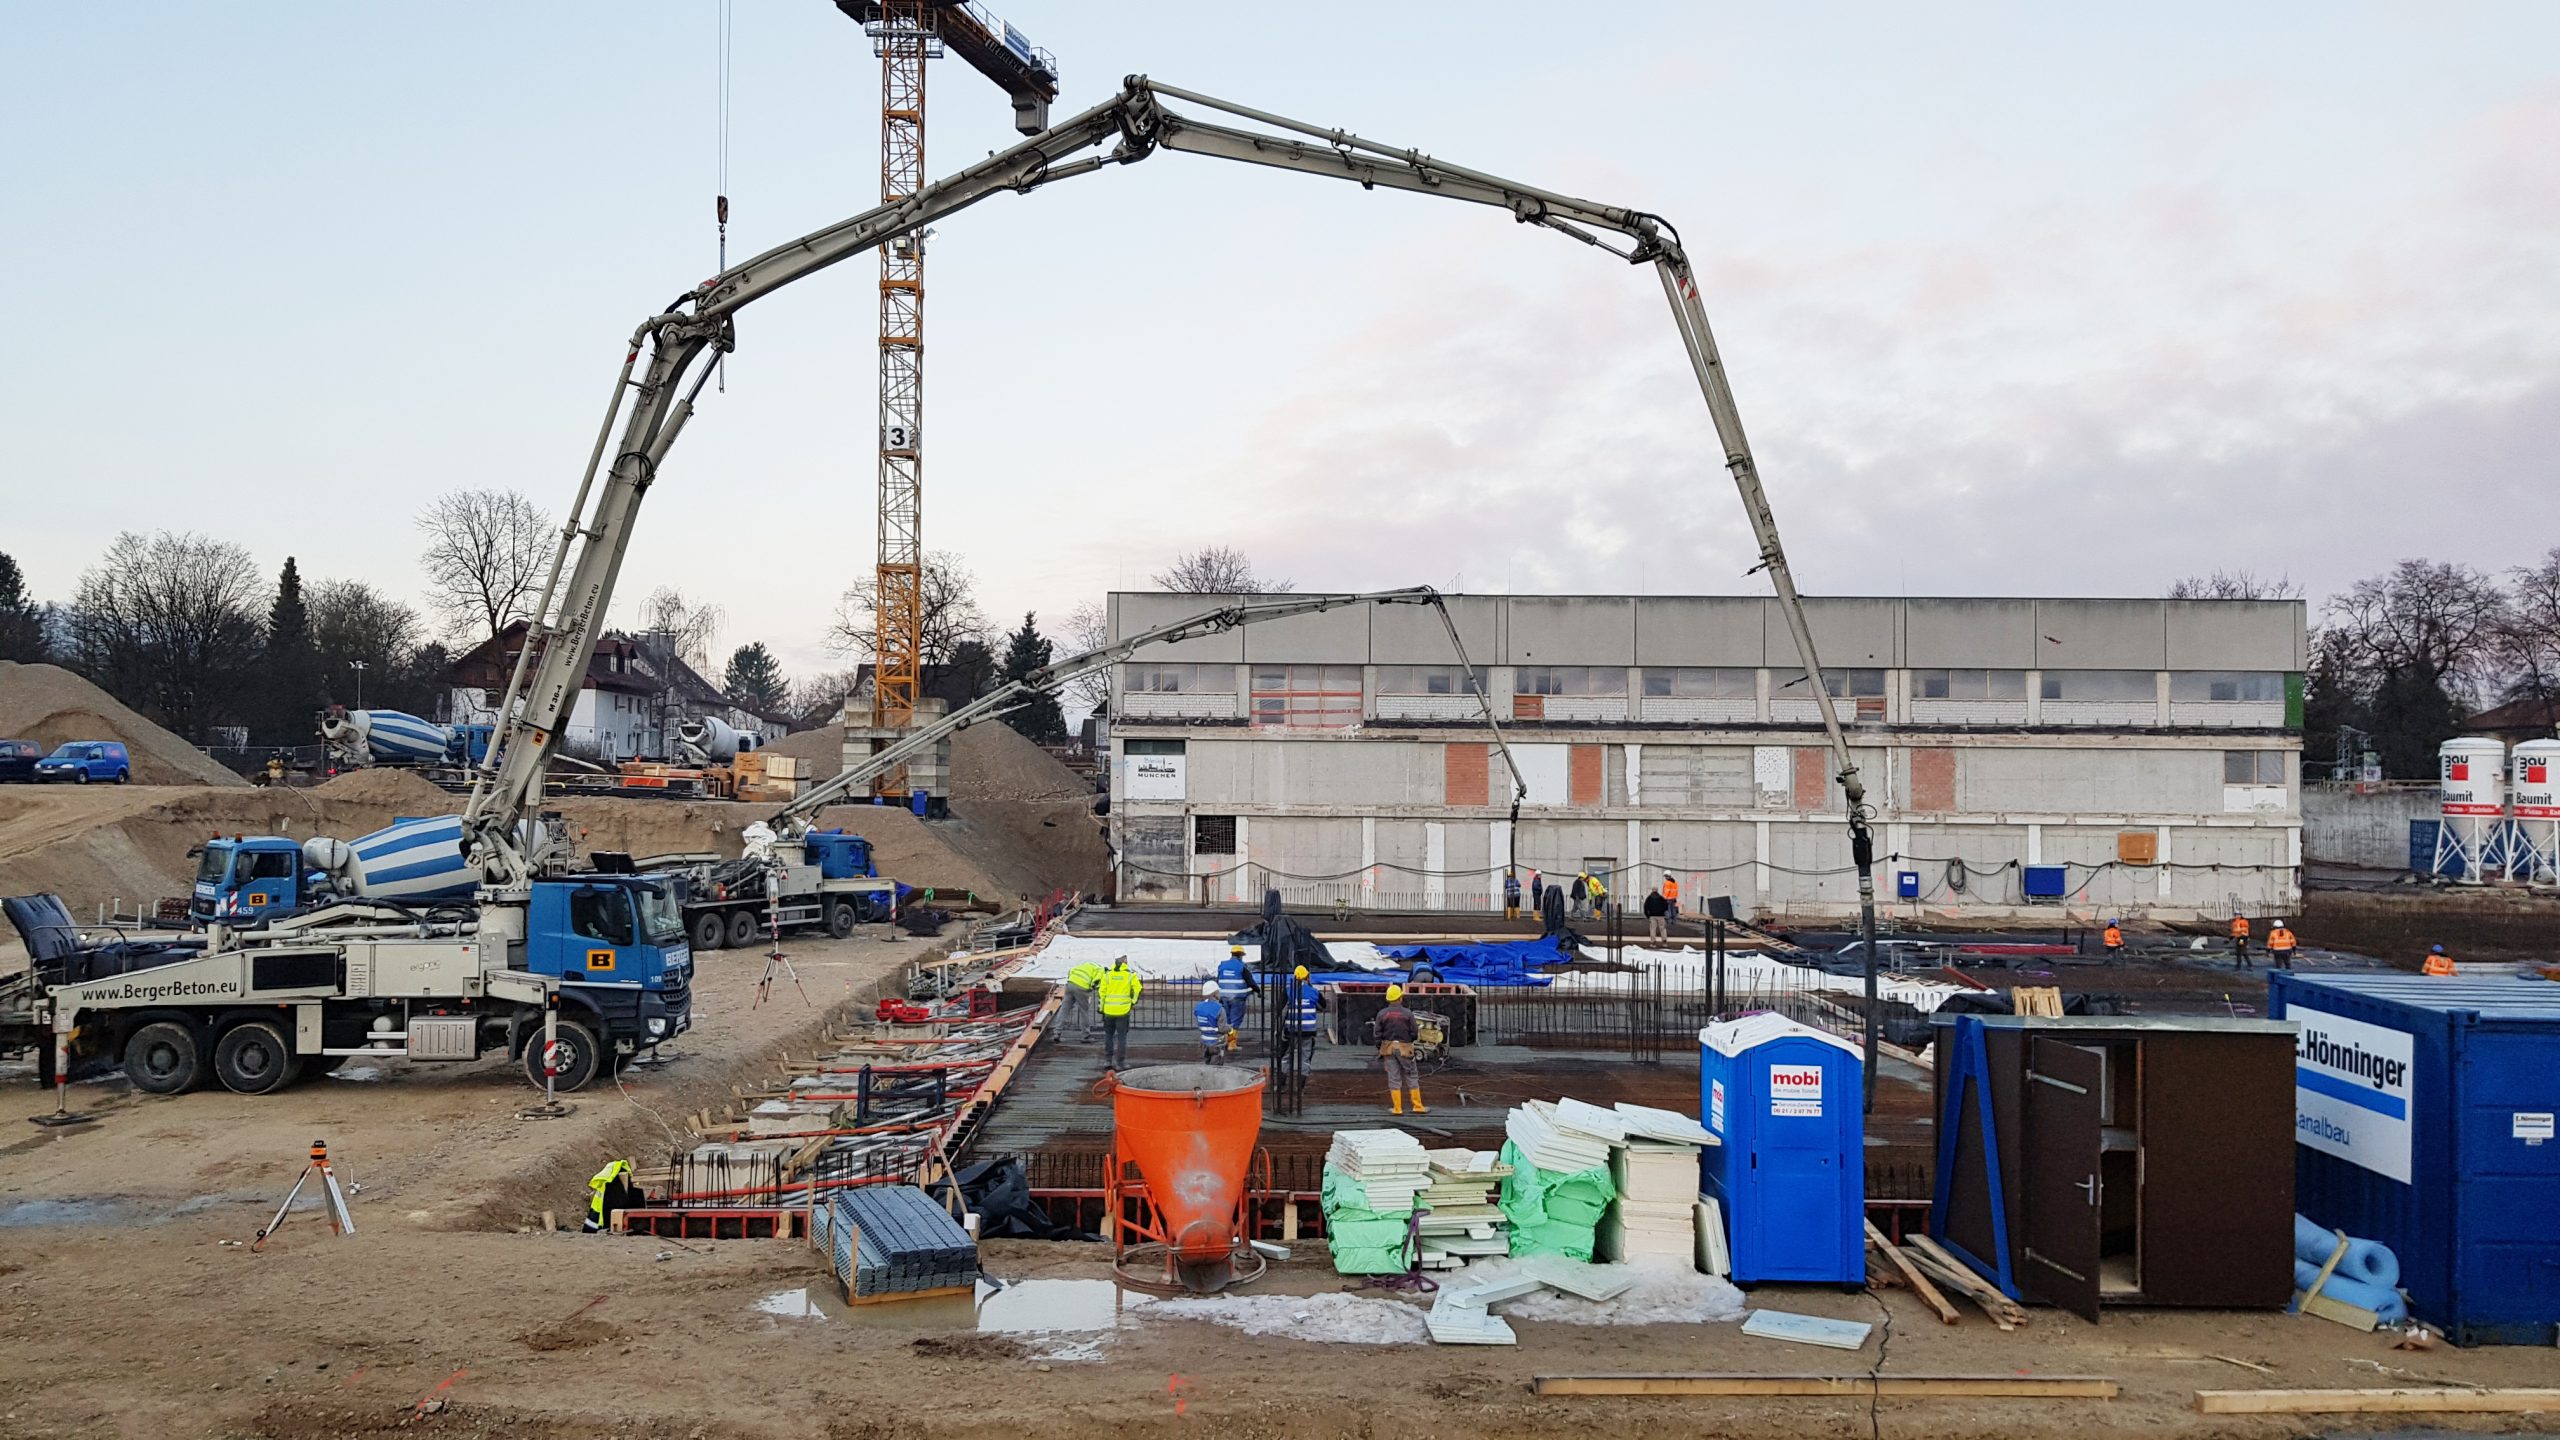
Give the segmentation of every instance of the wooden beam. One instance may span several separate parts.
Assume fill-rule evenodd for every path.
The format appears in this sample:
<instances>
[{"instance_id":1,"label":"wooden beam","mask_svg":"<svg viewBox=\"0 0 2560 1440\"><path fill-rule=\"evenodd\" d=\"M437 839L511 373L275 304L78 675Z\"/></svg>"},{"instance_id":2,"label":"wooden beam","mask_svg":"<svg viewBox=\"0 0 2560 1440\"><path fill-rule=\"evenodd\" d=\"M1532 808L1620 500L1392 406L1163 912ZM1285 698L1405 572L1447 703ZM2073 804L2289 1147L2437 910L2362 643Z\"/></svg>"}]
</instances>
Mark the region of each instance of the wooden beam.
<instances>
[{"instance_id":1,"label":"wooden beam","mask_svg":"<svg viewBox=\"0 0 2560 1440\"><path fill-rule=\"evenodd\" d=\"M2114 1399L2119 1393L2118 1382L2105 1377L1984 1374L1843 1375L1694 1373L1633 1373L1536 1376L1532 1392L1541 1396L1726 1396L1940 1398L2071 1398Z\"/></svg>"},{"instance_id":2,"label":"wooden beam","mask_svg":"<svg viewBox=\"0 0 2560 1440\"><path fill-rule=\"evenodd\" d=\"M2395 1413L2560 1413L2560 1389L2381 1388L2377 1389L2302 1389L2235 1391L2200 1390L2195 1393L2195 1410L2210 1414Z\"/></svg>"},{"instance_id":3,"label":"wooden beam","mask_svg":"<svg viewBox=\"0 0 2560 1440\"><path fill-rule=\"evenodd\" d=\"M1954 1325L1960 1323L1960 1316L1955 1306L1891 1242L1871 1220L1865 1223L1865 1233L1871 1248L1880 1253L1907 1286L1927 1305L1938 1314L1943 1324Z\"/></svg>"}]
</instances>

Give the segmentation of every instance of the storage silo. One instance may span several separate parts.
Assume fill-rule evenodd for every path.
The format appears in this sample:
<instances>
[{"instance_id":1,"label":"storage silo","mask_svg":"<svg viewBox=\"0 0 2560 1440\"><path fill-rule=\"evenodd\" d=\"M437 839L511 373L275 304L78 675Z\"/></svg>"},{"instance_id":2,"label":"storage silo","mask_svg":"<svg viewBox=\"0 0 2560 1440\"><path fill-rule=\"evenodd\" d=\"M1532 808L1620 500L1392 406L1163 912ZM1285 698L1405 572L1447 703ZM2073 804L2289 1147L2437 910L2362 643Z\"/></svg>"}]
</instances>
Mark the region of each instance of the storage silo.
<instances>
[{"instance_id":1,"label":"storage silo","mask_svg":"<svg viewBox=\"0 0 2560 1440\"><path fill-rule=\"evenodd\" d=\"M2432 873L2472 884L2482 883L2484 868L2495 862L2502 848L2505 815L2504 792L2506 748L2502 741L2485 737L2459 737L2443 742L2439 749L2440 819L2438 840Z\"/></svg>"},{"instance_id":2,"label":"storage silo","mask_svg":"<svg viewBox=\"0 0 2560 1440\"><path fill-rule=\"evenodd\" d=\"M2509 797L2513 805L2504 857L2511 877L2545 885L2560 880L2560 739L2537 739L2519 743L2511 753L2509 764Z\"/></svg>"}]
</instances>

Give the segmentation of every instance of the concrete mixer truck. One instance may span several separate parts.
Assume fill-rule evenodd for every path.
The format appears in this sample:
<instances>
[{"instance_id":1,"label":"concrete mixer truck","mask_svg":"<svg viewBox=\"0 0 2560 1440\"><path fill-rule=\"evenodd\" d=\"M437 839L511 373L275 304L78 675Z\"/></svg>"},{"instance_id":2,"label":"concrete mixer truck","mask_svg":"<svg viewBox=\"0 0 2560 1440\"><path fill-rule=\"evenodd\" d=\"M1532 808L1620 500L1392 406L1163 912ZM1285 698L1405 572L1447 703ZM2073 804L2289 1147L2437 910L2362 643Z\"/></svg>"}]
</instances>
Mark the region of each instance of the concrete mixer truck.
<instances>
[{"instance_id":1,"label":"concrete mixer truck","mask_svg":"<svg viewBox=\"0 0 2560 1440\"><path fill-rule=\"evenodd\" d=\"M468 901L477 880L462 856L460 816L404 817L389 826L350 841L321 836L299 841L287 836L215 836L190 852L198 861L188 912L196 924L242 924L301 912L331 901L362 898L414 907Z\"/></svg>"},{"instance_id":2,"label":"concrete mixer truck","mask_svg":"<svg viewBox=\"0 0 2560 1440\"><path fill-rule=\"evenodd\" d=\"M485 760L494 725L470 722L447 727L400 711L333 706L319 716L319 728L333 763L345 769L384 766L420 769L431 779L468 788L468 768Z\"/></svg>"}]
</instances>

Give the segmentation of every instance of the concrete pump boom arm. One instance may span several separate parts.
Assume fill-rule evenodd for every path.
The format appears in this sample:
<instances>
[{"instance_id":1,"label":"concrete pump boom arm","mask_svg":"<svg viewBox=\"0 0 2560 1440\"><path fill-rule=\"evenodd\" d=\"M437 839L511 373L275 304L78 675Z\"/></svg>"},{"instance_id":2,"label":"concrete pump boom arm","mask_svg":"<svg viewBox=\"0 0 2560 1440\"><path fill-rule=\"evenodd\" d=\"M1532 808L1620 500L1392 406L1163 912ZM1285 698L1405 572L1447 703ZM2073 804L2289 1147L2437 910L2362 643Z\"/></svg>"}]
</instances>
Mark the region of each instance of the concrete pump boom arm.
<instances>
[{"instance_id":1,"label":"concrete pump boom arm","mask_svg":"<svg viewBox=\"0 0 2560 1440\"><path fill-rule=\"evenodd\" d=\"M515 824L537 809L544 771L569 721L609 607L639 507L714 368L706 361L734 347L733 312L775 289L919 229L1002 191L1027 192L1051 181L1145 158L1158 147L1505 208L1520 222L1549 227L1658 273L1818 707L1847 807L1863 897L1872 902L1871 850L1863 788L1816 657L1814 642L1677 232L1657 216L1560 194L1132 75L1120 95L917 192L761 253L697 286L635 331L499 713L499 725L464 814L464 844L492 893L518 893L533 877L536 859L519 848ZM1271 134L1190 119L1164 108L1163 98L1189 103L1281 133Z\"/></svg>"},{"instance_id":2,"label":"concrete pump boom arm","mask_svg":"<svg viewBox=\"0 0 2560 1440\"><path fill-rule=\"evenodd\" d=\"M1427 604L1440 614L1480 703L1484 694L1439 594L1428 586L1344 595L1293 595L1240 598L1212 609L1060 661L1000 687L931 724L915 728L893 744L800 794L771 818L777 830L789 835L819 810L928 751L943 738L1014 707L1035 695L1057 692L1079 678L1124 662L1148 646L1222 633L1255 623L1358 605ZM1487 702L1483 714L1522 795L1525 785Z\"/></svg>"}]
</instances>

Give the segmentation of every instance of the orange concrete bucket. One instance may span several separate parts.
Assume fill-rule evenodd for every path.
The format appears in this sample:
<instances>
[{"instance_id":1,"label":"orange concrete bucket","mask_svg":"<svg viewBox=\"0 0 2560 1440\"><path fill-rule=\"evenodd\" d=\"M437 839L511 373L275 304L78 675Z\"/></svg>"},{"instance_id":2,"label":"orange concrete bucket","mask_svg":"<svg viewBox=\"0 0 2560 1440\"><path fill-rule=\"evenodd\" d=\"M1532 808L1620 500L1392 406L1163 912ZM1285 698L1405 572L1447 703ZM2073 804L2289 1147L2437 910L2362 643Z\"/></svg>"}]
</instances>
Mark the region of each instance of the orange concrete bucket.
<instances>
[{"instance_id":1,"label":"orange concrete bucket","mask_svg":"<svg viewBox=\"0 0 2560 1440\"><path fill-rule=\"evenodd\" d=\"M1188 1289L1216 1289L1243 1278L1233 1267L1237 1259L1253 1260L1252 1273L1262 1269L1241 1229L1248 1175L1262 1120L1263 1075L1238 1067L1173 1063L1121 1072L1114 1091L1115 1161L1135 1164L1145 1185L1155 1225L1132 1227L1139 1235L1164 1247L1168 1278Z\"/></svg>"}]
</instances>

